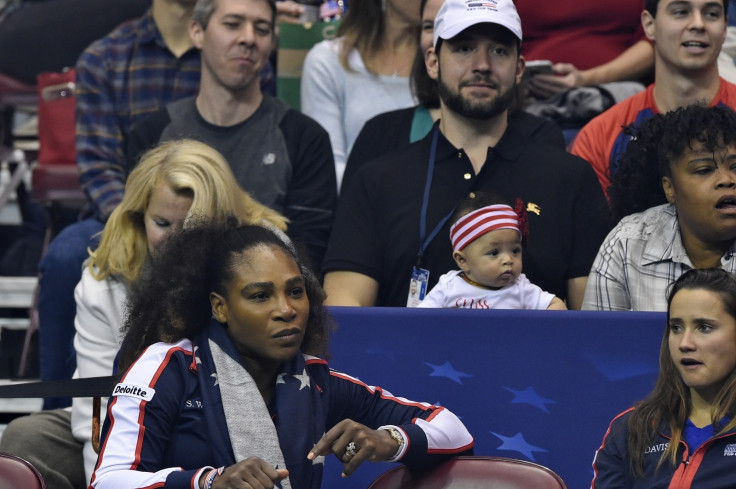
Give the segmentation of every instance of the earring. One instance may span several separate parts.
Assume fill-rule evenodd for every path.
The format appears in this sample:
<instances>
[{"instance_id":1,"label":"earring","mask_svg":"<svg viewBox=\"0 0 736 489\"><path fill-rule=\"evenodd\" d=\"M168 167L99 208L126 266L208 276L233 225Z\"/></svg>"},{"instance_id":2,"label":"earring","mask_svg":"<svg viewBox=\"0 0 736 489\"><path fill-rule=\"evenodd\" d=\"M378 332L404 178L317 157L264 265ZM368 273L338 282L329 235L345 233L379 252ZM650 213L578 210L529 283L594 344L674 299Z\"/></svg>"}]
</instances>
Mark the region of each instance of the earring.
<instances>
[{"instance_id":1,"label":"earring","mask_svg":"<svg viewBox=\"0 0 736 489\"><path fill-rule=\"evenodd\" d=\"M385 12L387 7L386 6L386 0L381 0L381 8L382 12Z\"/></svg>"}]
</instances>

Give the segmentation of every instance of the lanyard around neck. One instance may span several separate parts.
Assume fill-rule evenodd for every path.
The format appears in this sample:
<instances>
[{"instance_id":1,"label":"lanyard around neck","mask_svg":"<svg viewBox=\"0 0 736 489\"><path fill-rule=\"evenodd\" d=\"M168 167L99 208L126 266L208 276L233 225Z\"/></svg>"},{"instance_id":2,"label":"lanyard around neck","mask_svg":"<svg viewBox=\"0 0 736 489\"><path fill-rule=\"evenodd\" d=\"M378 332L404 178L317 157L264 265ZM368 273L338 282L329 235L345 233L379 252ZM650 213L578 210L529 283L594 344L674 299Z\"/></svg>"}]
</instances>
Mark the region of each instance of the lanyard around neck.
<instances>
[{"instance_id":1,"label":"lanyard around neck","mask_svg":"<svg viewBox=\"0 0 736 489\"><path fill-rule=\"evenodd\" d=\"M420 232L419 239L420 245L417 260L417 266L421 266L422 260L426 249L452 215L454 213L455 207L445 216L444 216L427 237L426 230L426 224L429 199L435 164L439 132L439 125L434 126L432 139L428 163L428 167L423 196L420 218Z\"/></svg>"}]
</instances>

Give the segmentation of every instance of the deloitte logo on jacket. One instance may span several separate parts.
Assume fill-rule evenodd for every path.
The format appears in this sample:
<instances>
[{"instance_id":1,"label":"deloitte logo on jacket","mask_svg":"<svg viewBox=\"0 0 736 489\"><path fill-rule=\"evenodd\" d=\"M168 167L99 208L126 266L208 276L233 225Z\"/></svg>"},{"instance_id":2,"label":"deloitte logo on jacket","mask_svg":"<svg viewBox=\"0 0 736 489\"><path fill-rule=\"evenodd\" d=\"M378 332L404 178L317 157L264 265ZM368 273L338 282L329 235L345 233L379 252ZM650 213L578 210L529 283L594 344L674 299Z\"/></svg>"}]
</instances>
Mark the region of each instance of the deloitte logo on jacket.
<instances>
[{"instance_id":1,"label":"deloitte logo on jacket","mask_svg":"<svg viewBox=\"0 0 736 489\"><path fill-rule=\"evenodd\" d=\"M118 383L115 387L112 394L114 396L124 396L131 397L147 401L151 400L155 394L155 390L149 387L129 384L122 384Z\"/></svg>"}]
</instances>

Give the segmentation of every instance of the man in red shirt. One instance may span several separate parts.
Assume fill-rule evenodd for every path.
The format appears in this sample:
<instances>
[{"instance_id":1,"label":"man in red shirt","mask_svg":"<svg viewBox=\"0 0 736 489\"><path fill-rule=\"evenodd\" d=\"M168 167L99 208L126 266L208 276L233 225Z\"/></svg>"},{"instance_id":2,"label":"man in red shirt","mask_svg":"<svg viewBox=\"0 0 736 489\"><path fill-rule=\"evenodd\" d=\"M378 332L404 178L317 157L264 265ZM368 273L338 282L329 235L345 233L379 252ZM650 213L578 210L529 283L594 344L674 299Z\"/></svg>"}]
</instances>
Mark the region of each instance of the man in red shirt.
<instances>
[{"instance_id":1,"label":"man in red shirt","mask_svg":"<svg viewBox=\"0 0 736 489\"><path fill-rule=\"evenodd\" d=\"M592 120L580 131L573 144L571 152L589 161L595 170L604 192L608 192L611 173L616 171L616 157L625 150L630 137L622 132L624 126L640 123L655 114L668 112L694 103L704 103L712 106L721 104L736 109L736 86L719 77L717 59L726 36L727 14L723 0L646 0L641 19L646 36L653 43L655 52L655 82L644 91L633 96L614 106Z\"/></svg>"}]
</instances>

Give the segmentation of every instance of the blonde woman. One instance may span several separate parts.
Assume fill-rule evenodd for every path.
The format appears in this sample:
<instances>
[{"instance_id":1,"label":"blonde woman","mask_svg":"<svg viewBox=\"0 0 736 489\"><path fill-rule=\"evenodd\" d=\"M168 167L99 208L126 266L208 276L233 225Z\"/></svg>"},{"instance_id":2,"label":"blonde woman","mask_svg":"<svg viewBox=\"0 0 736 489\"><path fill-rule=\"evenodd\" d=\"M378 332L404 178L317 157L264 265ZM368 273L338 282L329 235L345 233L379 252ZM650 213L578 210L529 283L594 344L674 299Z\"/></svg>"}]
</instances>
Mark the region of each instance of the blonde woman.
<instances>
[{"instance_id":1,"label":"blonde woman","mask_svg":"<svg viewBox=\"0 0 736 489\"><path fill-rule=\"evenodd\" d=\"M99 247L90 256L75 292L77 311L75 322L76 333L74 341L77 357L76 378L112 375L114 360L120 345L125 303L130 284L138 278L144 262L155 252L169 234L200 221L221 222L234 215L242 224L259 224L281 231L286 231L286 219L253 199L238 186L228 164L218 152L206 144L191 140L165 142L146 153L128 178L122 203L113 212L102 233ZM74 398L71 412L62 410L44 411L16 420L9 425L0 442L1 450L26 458L39 468L50 487L66 489L87 486L97 457L91 445L92 407L91 398Z\"/></svg>"}]
</instances>

